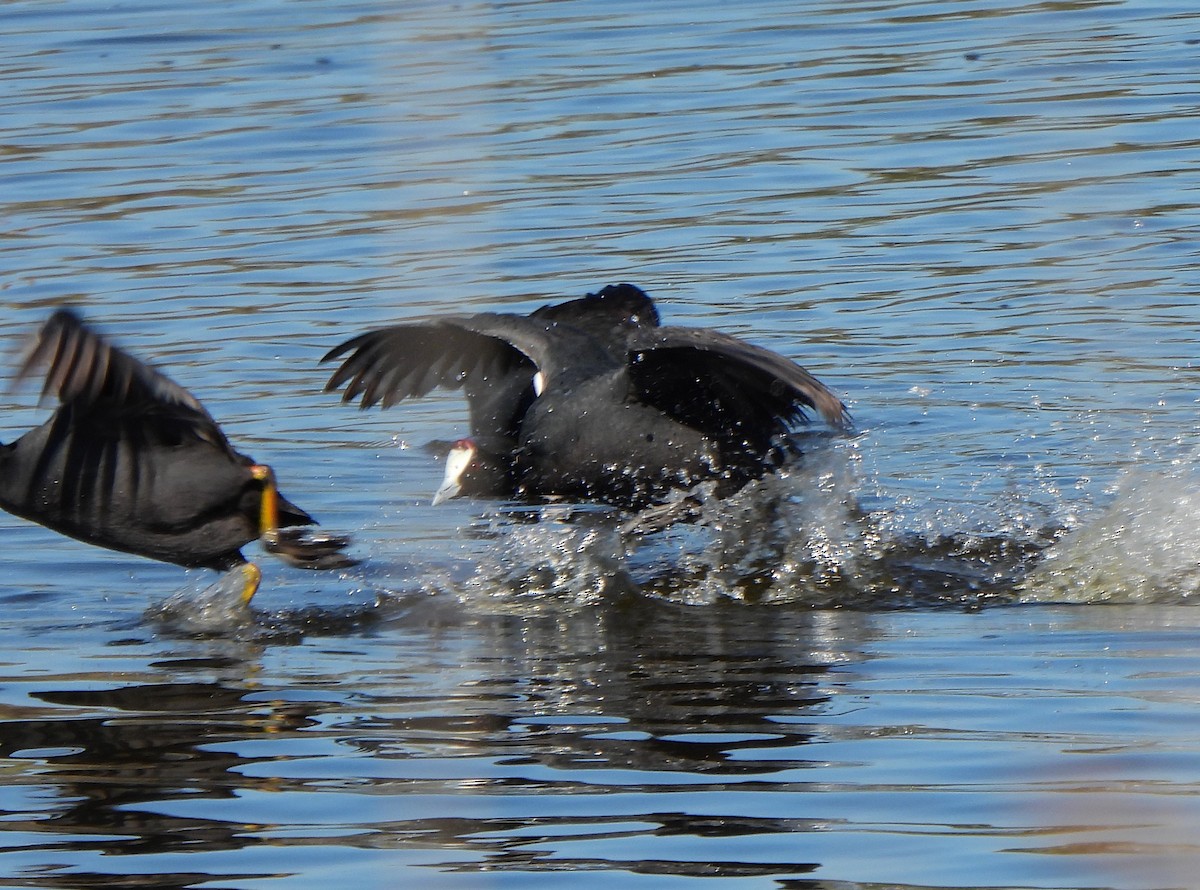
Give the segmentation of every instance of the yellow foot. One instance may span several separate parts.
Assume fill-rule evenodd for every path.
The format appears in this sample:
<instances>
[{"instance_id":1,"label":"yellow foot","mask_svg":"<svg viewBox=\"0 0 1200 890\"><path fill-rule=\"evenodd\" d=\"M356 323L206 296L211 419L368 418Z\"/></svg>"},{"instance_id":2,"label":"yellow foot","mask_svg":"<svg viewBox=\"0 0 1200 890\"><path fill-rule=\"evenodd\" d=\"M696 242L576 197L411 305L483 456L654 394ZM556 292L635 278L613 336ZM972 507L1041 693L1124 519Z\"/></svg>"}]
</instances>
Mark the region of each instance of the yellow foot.
<instances>
[{"instance_id":1,"label":"yellow foot","mask_svg":"<svg viewBox=\"0 0 1200 890\"><path fill-rule=\"evenodd\" d=\"M241 600L244 605L248 605L250 601L257 591L261 581L261 571L257 566L252 563L245 563L239 567L243 577L243 585L241 593Z\"/></svg>"}]
</instances>

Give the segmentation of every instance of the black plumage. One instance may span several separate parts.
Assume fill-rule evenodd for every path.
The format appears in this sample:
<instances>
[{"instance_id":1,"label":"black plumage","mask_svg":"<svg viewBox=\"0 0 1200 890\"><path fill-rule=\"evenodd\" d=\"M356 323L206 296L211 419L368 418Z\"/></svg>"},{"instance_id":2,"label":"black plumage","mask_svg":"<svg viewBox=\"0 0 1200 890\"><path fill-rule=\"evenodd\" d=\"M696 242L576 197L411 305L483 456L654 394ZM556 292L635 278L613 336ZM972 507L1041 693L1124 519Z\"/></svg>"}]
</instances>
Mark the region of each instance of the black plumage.
<instances>
[{"instance_id":1,"label":"black plumage","mask_svg":"<svg viewBox=\"0 0 1200 890\"><path fill-rule=\"evenodd\" d=\"M771 351L712 329L662 326L652 300L638 288L623 283L576 300L540 308L529 316L495 313L439 317L368 332L331 349L324 360L342 359L326 390L343 390L343 400L387 407L439 387L464 389L470 411L471 439L460 444L471 452L462 469L474 485L459 485L461 493L584 497L636 508L652 502L671 490L714 478L722 495L777 467L790 449L786 436L813 411L837 428L850 422L844 405L831 391L797 364Z\"/></svg>"},{"instance_id":2,"label":"black plumage","mask_svg":"<svg viewBox=\"0 0 1200 890\"><path fill-rule=\"evenodd\" d=\"M0 508L87 543L185 566L225 570L246 563L239 548L261 537L284 557L298 564L327 565L336 563L345 539L329 538L307 542L286 532L315 522L309 514L277 494L271 469L236 451L202 404L189 391L94 333L72 310L57 310L42 327L25 354L16 378L23 379L45 366L43 396L58 399L58 408L45 423L0 448Z\"/></svg>"}]
</instances>

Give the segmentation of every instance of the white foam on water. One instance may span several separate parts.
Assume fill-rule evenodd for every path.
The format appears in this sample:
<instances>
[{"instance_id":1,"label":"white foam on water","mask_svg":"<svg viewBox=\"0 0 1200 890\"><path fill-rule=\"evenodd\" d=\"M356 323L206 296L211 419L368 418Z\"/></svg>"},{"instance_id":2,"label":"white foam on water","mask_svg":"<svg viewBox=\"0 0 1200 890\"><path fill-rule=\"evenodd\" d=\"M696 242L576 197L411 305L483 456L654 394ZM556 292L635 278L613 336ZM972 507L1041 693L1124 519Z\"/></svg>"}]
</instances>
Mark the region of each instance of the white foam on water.
<instances>
[{"instance_id":1,"label":"white foam on water","mask_svg":"<svg viewBox=\"0 0 1200 890\"><path fill-rule=\"evenodd\" d=\"M1018 590L1022 602L1133 603L1181 603L1200 599L1200 477L1188 467L1177 465L1164 470L1131 469L1120 482L1110 507L1075 529L1046 550Z\"/></svg>"},{"instance_id":2,"label":"white foam on water","mask_svg":"<svg viewBox=\"0 0 1200 890\"><path fill-rule=\"evenodd\" d=\"M888 608L927 605L975 606L984 602L1010 601L1027 564L1050 539L1043 532L1045 507L1013 498L988 512L996 527L984 528L944 505L898 505L877 494L862 499L861 492L887 487L864 482L856 443L845 440L814 449L787 469L751 483L730 497L716 498L711 483L676 497L700 500L698 515L649 534L622 533L630 517L618 511L593 505L505 506L486 514L467 531L472 569L465 575L429 574L425 586L475 604L508 610L589 606L616 596L639 593L686 605L706 605L720 602L787 603L810 607Z\"/></svg>"},{"instance_id":3,"label":"white foam on water","mask_svg":"<svg viewBox=\"0 0 1200 890\"><path fill-rule=\"evenodd\" d=\"M471 575L454 583L455 594L476 602L486 599L494 606L511 605L523 612L538 607L588 606L638 589L629 572L626 547L620 536L616 512L582 507L553 505L532 510L499 511L483 519L474 529L477 534L494 539L495 546L482 556Z\"/></svg>"},{"instance_id":4,"label":"white foam on water","mask_svg":"<svg viewBox=\"0 0 1200 890\"><path fill-rule=\"evenodd\" d=\"M222 574L216 581L201 588L189 587L148 608L144 614L146 619L169 633L183 635L231 635L251 631L255 625L254 612L243 597L246 579L240 566Z\"/></svg>"}]
</instances>

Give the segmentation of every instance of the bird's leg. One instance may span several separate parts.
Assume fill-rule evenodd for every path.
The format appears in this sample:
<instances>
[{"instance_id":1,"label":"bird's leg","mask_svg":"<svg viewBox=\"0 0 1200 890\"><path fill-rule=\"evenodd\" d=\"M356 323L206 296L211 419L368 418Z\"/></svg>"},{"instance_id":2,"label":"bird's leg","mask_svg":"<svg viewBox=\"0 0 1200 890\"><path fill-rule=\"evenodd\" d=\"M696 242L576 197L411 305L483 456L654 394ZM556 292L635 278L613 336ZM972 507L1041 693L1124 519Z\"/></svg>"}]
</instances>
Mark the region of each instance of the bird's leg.
<instances>
[{"instance_id":1,"label":"bird's leg","mask_svg":"<svg viewBox=\"0 0 1200 890\"><path fill-rule=\"evenodd\" d=\"M243 585L241 593L241 600L243 604L248 606L252 598L258 590L261 580L261 571L254 563L245 563L239 567L243 577Z\"/></svg>"},{"instance_id":2,"label":"bird's leg","mask_svg":"<svg viewBox=\"0 0 1200 890\"><path fill-rule=\"evenodd\" d=\"M269 544L276 541L278 537L278 496L274 472L269 466L256 464L251 469L252 477L262 482L262 492L260 502L259 531L260 538Z\"/></svg>"}]
</instances>

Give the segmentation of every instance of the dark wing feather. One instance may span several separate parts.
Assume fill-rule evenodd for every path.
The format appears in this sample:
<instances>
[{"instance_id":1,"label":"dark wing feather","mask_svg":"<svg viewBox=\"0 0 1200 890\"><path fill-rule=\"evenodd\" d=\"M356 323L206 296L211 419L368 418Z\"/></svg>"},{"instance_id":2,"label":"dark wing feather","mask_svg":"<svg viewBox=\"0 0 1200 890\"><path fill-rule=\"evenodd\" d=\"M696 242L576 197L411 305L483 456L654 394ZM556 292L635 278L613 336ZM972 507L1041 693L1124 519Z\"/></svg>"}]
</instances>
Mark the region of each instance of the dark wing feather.
<instances>
[{"instance_id":1,"label":"dark wing feather","mask_svg":"<svg viewBox=\"0 0 1200 890\"><path fill-rule=\"evenodd\" d=\"M807 419L807 409L815 410L831 425L842 429L849 425L849 415L843 403L828 388L800 366L778 354L726 334L707 329L678 327L636 330L628 339L630 375L639 399L721 441L742 440L755 451L764 450L773 438L785 433Z\"/></svg>"},{"instance_id":2,"label":"dark wing feather","mask_svg":"<svg viewBox=\"0 0 1200 890\"><path fill-rule=\"evenodd\" d=\"M467 319L447 318L428 322L400 325L372 331L346 341L326 354L321 361L330 361L346 356L326 385L327 393L344 388L342 398L346 403L358 399L363 409L379 404L386 408L404 399L421 397L438 387L459 389L475 378L503 373L526 365L531 377L535 369L529 359L504 340L472 329Z\"/></svg>"},{"instance_id":3,"label":"dark wing feather","mask_svg":"<svg viewBox=\"0 0 1200 890\"><path fill-rule=\"evenodd\" d=\"M403 399L423 396L436 387L451 389L477 386L489 379L502 380L517 372L531 379L536 370L549 377L584 366L588 373L617 366L599 342L571 326L510 314L482 313L471 316L441 318L425 322L395 326L369 332L340 344L323 357L322 362L346 356L325 387L329 392L344 388L343 401L359 400L364 409L382 402L384 408Z\"/></svg>"},{"instance_id":4,"label":"dark wing feather","mask_svg":"<svg viewBox=\"0 0 1200 890\"><path fill-rule=\"evenodd\" d=\"M12 457L14 471L5 488L38 521L83 530L130 523L162 514L191 517L230 497L226 486L240 477L248 460L235 452L211 416L191 393L96 334L70 309L57 310L42 326L23 355L16 379L27 378L45 366L43 398L54 396L61 404L49 421L17 441ZM191 487L166 481L181 478L195 480ZM177 457L182 446L187 456Z\"/></svg>"},{"instance_id":5,"label":"dark wing feather","mask_svg":"<svg viewBox=\"0 0 1200 890\"><path fill-rule=\"evenodd\" d=\"M65 407L77 413L89 413L117 424L126 418L150 418L171 438L190 436L229 449L226 438L202 404L188 391L154 369L107 342L86 326L77 314L68 309L59 309L45 322L23 356L16 377L19 381L32 375L39 366L46 365L42 398L53 396Z\"/></svg>"},{"instance_id":6,"label":"dark wing feather","mask_svg":"<svg viewBox=\"0 0 1200 890\"><path fill-rule=\"evenodd\" d=\"M19 377L29 376L39 365L47 366L43 395L55 394L62 403L49 420L4 448L4 475L0 479L0 504L15 513L91 543L184 565L225 568L242 560L238 548L256 537L262 486L250 472L251 459L234 451L209 414L193 396L166 377L108 343L87 328L74 313L62 309L47 321L25 355ZM280 526L312 523L310 516L280 496Z\"/></svg>"}]
</instances>

